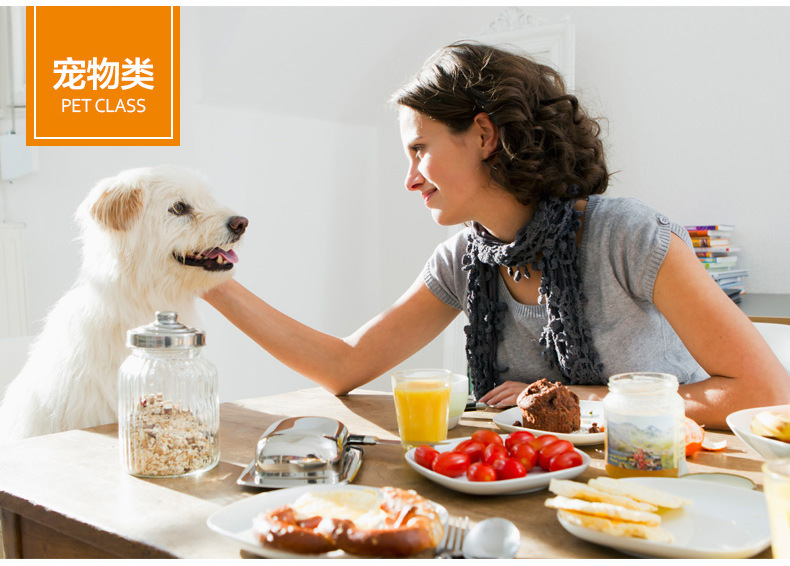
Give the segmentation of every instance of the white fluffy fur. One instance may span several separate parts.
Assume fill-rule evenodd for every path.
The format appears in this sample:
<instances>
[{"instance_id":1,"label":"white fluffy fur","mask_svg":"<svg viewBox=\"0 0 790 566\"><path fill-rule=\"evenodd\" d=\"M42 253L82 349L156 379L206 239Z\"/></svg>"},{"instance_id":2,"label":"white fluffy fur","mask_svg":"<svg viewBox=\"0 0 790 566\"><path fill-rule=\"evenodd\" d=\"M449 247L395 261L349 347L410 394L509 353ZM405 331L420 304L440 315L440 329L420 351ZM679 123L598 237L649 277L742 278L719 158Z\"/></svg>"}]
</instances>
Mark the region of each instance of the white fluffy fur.
<instances>
[{"instance_id":1,"label":"white fluffy fur","mask_svg":"<svg viewBox=\"0 0 790 566\"><path fill-rule=\"evenodd\" d=\"M34 343L25 366L8 388L0 408L0 439L10 440L117 421L117 377L119 366L131 352L125 345L127 330L152 322L155 311L174 310L185 324L195 324L194 300L199 293L230 277L232 271L207 271L200 267L180 264L172 255L210 250L216 247L231 248L236 237L227 226L229 219L237 214L216 202L200 175L181 168L164 166L129 170L98 182L78 209L75 216L81 227L82 267L75 285L55 305L47 317L42 331ZM177 202L183 202L192 207L192 215L177 216L168 211Z\"/></svg>"}]
</instances>

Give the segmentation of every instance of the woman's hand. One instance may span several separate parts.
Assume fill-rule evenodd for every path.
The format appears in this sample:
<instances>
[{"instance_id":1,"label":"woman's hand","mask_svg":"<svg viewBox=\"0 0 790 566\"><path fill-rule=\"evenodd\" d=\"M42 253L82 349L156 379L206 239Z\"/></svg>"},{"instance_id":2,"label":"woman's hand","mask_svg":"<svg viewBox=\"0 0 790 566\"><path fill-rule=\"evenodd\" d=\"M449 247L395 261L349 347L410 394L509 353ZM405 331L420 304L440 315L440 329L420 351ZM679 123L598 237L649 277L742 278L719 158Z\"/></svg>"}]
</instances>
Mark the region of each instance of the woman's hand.
<instances>
[{"instance_id":1,"label":"woman's hand","mask_svg":"<svg viewBox=\"0 0 790 566\"><path fill-rule=\"evenodd\" d=\"M518 396L529 384L515 381L506 381L491 390L480 398L478 401L486 404L492 407L503 408L516 405L516 400Z\"/></svg>"}]
</instances>

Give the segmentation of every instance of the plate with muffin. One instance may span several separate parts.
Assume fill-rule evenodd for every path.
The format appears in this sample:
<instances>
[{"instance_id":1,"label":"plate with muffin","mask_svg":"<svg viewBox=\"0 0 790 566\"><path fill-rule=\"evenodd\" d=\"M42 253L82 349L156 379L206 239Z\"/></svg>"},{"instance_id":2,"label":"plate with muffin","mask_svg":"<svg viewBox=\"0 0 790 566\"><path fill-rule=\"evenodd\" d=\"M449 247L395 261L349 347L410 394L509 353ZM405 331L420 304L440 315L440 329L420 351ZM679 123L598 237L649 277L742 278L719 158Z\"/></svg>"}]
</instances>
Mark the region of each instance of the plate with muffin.
<instances>
[{"instance_id":1,"label":"plate with muffin","mask_svg":"<svg viewBox=\"0 0 790 566\"><path fill-rule=\"evenodd\" d=\"M560 439L567 440L578 446L603 443L605 438L604 425L604 412L603 403L599 401L579 400L575 393L560 383L542 379L527 386L517 398L517 406L497 414L493 419L494 424L505 432L513 432L519 430L526 430L537 436L550 433Z\"/></svg>"}]
</instances>

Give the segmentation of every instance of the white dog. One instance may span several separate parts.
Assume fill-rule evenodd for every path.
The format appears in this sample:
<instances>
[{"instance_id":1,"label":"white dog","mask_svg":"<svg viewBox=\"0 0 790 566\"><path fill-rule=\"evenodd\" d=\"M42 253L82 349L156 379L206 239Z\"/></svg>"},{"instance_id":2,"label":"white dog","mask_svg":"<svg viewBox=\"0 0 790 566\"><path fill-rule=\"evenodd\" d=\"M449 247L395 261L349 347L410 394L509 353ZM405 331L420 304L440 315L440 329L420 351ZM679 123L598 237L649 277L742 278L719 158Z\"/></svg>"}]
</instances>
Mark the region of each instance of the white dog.
<instances>
[{"instance_id":1,"label":"white dog","mask_svg":"<svg viewBox=\"0 0 790 566\"><path fill-rule=\"evenodd\" d=\"M169 166L128 170L99 182L77 210L76 217L81 226L82 266L77 282L52 308L21 372L9 386L0 408L0 439L10 440L117 421L117 376L120 365L131 352L125 345L127 330L153 322L155 311L174 310L185 324L194 319L194 298L227 278L238 258L232 248L247 228L247 219L218 204L207 189L205 181L194 172Z\"/></svg>"}]
</instances>

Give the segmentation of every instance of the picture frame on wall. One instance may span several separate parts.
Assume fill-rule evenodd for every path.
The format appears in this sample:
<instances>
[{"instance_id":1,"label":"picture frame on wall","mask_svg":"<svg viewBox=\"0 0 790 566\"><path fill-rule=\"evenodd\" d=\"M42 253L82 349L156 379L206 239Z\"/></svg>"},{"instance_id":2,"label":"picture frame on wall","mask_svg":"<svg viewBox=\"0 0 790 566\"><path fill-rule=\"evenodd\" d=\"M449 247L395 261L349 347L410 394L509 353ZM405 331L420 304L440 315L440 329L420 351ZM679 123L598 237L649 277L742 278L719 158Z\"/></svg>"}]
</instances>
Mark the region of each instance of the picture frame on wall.
<instances>
[{"instance_id":1,"label":"picture frame on wall","mask_svg":"<svg viewBox=\"0 0 790 566\"><path fill-rule=\"evenodd\" d=\"M549 21L536 18L520 8L511 7L506 9L482 31L477 39L483 43L496 45L505 49L516 50L527 53L539 62L554 67L562 76L567 90L571 92L575 90L575 28L569 19Z\"/></svg>"}]
</instances>

